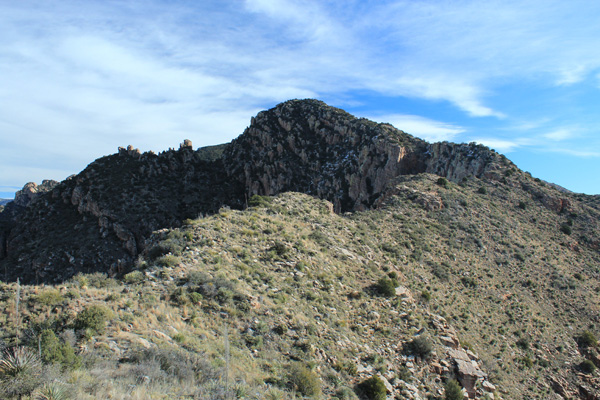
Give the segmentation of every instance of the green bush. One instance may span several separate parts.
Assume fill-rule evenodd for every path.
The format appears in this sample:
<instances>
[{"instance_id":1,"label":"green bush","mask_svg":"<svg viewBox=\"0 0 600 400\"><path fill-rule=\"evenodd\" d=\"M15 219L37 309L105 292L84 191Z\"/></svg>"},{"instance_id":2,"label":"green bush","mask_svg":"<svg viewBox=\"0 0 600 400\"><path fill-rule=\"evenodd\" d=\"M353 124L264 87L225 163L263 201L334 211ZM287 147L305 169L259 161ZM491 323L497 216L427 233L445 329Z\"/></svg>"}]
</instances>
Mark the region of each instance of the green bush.
<instances>
[{"instance_id":1,"label":"green bush","mask_svg":"<svg viewBox=\"0 0 600 400\"><path fill-rule=\"evenodd\" d=\"M377 283L376 288L377 292L381 295L385 297L390 297L395 296L395 290L398 285L398 283L395 279L391 279L386 277L382 277Z\"/></svg>"},{"instance_id":2,"label":"green bush","mask_svg":"<svg viewBox=\"0 0 600 400\"><path fill-rule=\"evenodd\" d=\"M141 283L144 279L144 275L141 271L137 270L131 272L124 275L123 279L126 283L131 284L136 284Z\"/></svg>"},{"instance_id":3,"label":"green bush","mask_svg":"<svg viewBox=\"0 0 600 400\"><path fill-rule=\"evenodd\" d=\"M571 235L572 231L572 227L566 224L562 224L560 229L561 231L562 232L567 235Z\"/></svg>"},{"instance_id":4,"label":"green bush","mask_svg":"<svg viewBox=\"0 0 600 400\"><path fill-rule=\"evenodd\" d=\"M293 364L290 369L289 378L289 382L292 389L296 390L305 396L314 397L321 395L321 383L317 374L303 365L299 364Z\"/></svg>"},{"instance_id":5,"label":"green bush","mask_svg":"<svg viewBox=\"0 0 600 400\"><path fill-rule=\"evenodd\" d=\"M477 192L480 194L487 194L487 190L486 188L482 186L482 187L479 188Z\"/></svg>"},{"instance_id":6,"label":"green bush","mask_svg":"<svg viewBox=\"0 0 600 400\"><path fill-rule=\"evenodd\" d=\"M413 355L424 359L428 358L431 353L433 349L433 345L430 339L424 335L420 335L411 341L407 343L406 350L408 353Z\"/></svg>"},{"instance_id":7,"label":"green bush","mask_svg":"<svg viewBox=\"0 0 600 400\"><path fill-rule=\"evenodd\" d=\"M430 301L431 297L431 293L429 291L425 290L424 289L421 293L421 298L422 296L423 300L427 302Z\"/></svg>"},{"instance_id":8,"label":"green bush","mask_svg":"<svg viewBox=\"0 0 600 400\"><path fill-rule=\"evenodd\" d=\"M49 307L51 307L60 303L64 300L63 296L61 295L59 290L51 288L41 292L37 295L32 297L30 300L31 303L38 304Z\"/></svg>"},{"instance_id":9,"label":"green bush","mask_svg":"<svg viewBox=\"0 0 600 400\"><path fill-rule=\"evenodd\" d=\"M591 347L595 347L598 345L598 341L594 334L592 332L588 331L583 331L576 339L576 340L579 346L584 348Z\"/></svg>"},{"instance_id":10,"label":"green bush","mask_svg":"<svg viewBox=\"0 0 600 400\"><path fill-rule=\"evenodd\" d=\"M596 369L596 368L595 364L591 361L586 359L586 360L579 364L579 368L583 373L588 374L592 374Z\"/></svg>"},{"instance_id":11,"label":"green bush","mask_svg":"<svg viewBox=\"0 0 600 400\"><path fill-rule=\"evenodd\" d=\"M83 331L87 331L91 334L103 334L108 320L112 314L108 308L100 305L91 305L80 312L77 316L74 323L74 329Z\"/></svg>"},{"instance_id":12,"label":"green bush","mask_svg":"<svg viewBox=\"0 0 600 400\"><path fill-rule=\"evenodd\" d=\"M358 385L359 390L364 397L370 400L385 400L387 393L385 385L381 379L377 376L372 376Z\"/></svg>"},{"instance_id":13,"label":"green bush","mask_svg":"<svg viewBox=\"0 0 600 400\"><path fill-rule=\"evenodd\" d=\"M449 183L447 179L443 177L439 177L436 182L438 185L443 187L446 188L448 187Z\"/></svg>"},{"instance_id":14,"label":"green bush","mask_svg":"<svg viewBox=\"0 0 600 400\"><path fill-rule=\"evenodd\" d=\"M171 254L167 254L156 259L156 264L163 267L167 267L169 268L173 267L177 265L181 262L181 258L177 256Z\"/></svg>"},{"instance_id":15,"label":"green bush","mask_svg":"<svg viewBox=\"0 0 600 400\"><path fill-rule=\"evenodd\" d=\"M455 380L449 380L445 383L444 387L445 391L444 400L463 400L464 397L461 388L460 384Z\"/></svg>"},{"instance_id":16,"label":"green bush","mask_svg":"<svg viewBox=\"0 0 600 400\"><path fill-rule=\"evenodd\" d=\"M41 332L40 336L41 358L44 363L49 364L60 364L65 369L78 369L81 365L81 360L75 353L73 348L67 343L62 343L51 329L47 329Z\"/></svg>"},{"instance_id":17,"label":"green bush","mask_svg":"<svg viewBox=\"0 0 600 400\"><path fill-rule=\"evenodd\" d=\"M251 207L260 207L267 208L273 202L273 198L268 196L252 195L248 201L248 206Z\"/></svg>"}]
</instances>

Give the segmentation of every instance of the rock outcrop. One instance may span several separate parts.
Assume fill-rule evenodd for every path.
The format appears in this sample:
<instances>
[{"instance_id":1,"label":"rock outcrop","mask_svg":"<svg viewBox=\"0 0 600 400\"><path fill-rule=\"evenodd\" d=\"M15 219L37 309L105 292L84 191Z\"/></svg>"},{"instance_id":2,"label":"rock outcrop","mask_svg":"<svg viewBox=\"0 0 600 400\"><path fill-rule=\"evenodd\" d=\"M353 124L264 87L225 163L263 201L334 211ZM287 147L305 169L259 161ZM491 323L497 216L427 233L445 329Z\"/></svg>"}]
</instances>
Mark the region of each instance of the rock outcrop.
<instances>
[{"instance_id":1,"label":"rock outcrop","mask_svg":"<svg viewBox=\"0 0 600 400\"><path fill-rule=\"evenodd\" d=\"M372 207L391 189L395 177L426 172L435 174L457 182L467 177L495 177L498 171L511 163L486 147L473 144L463 145L444 142L431 144L414 137L387 124L378 124L368 120L356 118L342 110L327 106L322 102L314 100L293 100L281 104L270 110L259 113L252 121L250 127L226 149L224 155L229 176L243 185L248 195L272 195L287 191L303 192L332 201L337 212L361 210Z\"/></svg>"},{"instance_id":2,"label":"rock outcrop","mask_svg":"<svg viewBox=\"0 0 600 400\"><path fill-rule=\"evenodd\" d=\"M185 140L178 150L170 150L159 154L143 153L131 146L119 148L117 154L98 159L80 173L60 183L46 181L41 185L27 184L14 201L19 216L2 226L0 258L6 272L4 278L10 280L19 277L24 281L61 280L79 272L102 271L116 273L127 270L145 248L145 241L153 230L180 225L183 220L215 212L223 205L241 209L252 195L273 195L288 191L302 192L331 201L336 212L355 211L380 206L388 197L405 190L396 183L398 177L428 172L456 182L468 177L500 179L502 170L513 166L508 160L483 146L446 143L430 144L390 126L359 118L315 100L291 100L257 115L243 134L228 145L193 150L191 141ZM413 193L427 210L439 210L444 206L441 198L434 192Z\"/></svg>"}]
</instances>

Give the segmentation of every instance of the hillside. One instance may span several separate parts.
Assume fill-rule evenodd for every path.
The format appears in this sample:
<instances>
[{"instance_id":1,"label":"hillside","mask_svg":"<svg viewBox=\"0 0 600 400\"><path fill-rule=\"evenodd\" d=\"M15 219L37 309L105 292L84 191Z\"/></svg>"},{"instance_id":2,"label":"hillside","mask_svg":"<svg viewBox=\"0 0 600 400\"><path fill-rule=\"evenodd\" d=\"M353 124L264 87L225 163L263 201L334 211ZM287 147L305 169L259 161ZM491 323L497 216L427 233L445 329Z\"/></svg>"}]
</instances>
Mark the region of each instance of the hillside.
<instances>
[{"instance_id":1,"label":"hillside","mask_svg":"<svg viewBox=\"0 0 600 400\"><path fill-rule=\"evenodd\" d=\"M598 399L600 358L596 338L600 332L600 197L564 192L523 172L504 157L482 146L424 142L386 124L374 124L312 100L287 102L256 116L244 134L227 146L194 151L189 143L158 155L123 149L118 154L99 159L68 181L50 185L23 204L0 213L6 245L2 265L6 277L39 284L0 283L0 301L6 312L0 320L5 344L25 343L34 353L41 349L46 372L33 379L0 377L0 390L6 398L27 386L40 392L55 386L73 398L183 398L212 399L377 398L364 382L376 375L391 399L443 399L446 383L456 379L476 399Z\"/></svg>"}]
</instances>

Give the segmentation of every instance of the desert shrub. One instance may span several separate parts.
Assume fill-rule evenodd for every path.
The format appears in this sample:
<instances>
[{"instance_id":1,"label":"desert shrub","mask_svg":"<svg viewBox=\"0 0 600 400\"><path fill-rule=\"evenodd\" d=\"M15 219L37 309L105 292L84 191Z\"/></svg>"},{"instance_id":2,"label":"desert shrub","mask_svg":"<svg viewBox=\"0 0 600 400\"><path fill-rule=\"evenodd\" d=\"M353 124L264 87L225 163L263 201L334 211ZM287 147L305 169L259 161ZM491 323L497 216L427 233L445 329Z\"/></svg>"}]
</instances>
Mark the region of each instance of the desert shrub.
<instances>
[{"instance_id":1,"label":"desert shrub","mask_svg":"<svg viewBox=\"0 0 600 400\"><path fill-rule=\"evenodd\" d=\"M438 185L443 187L446 188L448 187L449 183L447 179L443 177L439 177L436 182Z\"/></svg>"},{"instance_id":2,"label":"desert shrub","mask_svg":"<svg viewBox=\"0 0 600 400\"><path fill-rule=\"evenodd\" d=\"M251 207L261 207L266 208L273 203L273 198L268 196L252 195L248 201L248 206Z\"/></svg>"},{"instance_id":3,"label":"desert shrub","mask_svg":"<svg viewBox=\"0 0 600 400\"><path fill-rule=\"evenodd\" d=\"M41 332L40 336L41 358L44 363L51 364L57 363L61 365L63 369L78 369L81 365L81 360L75 353L73 348L67 343L61 342L52 330L47 329Z\"/></svg>"},{"instance_id":4,"label":"desert shrub","mask_svg":"<svg viewBox=\"0 0 600 400\"><path fill-rule=\"evenodd\" d=\"M283 324L279 324L273 328L273 331L279 335L284 335L288 330L288 329L287 325Z\"/></svg>"},{"instance_id":5,"label":"desert shrub","mask_svg":"<svg viewBox=\"0 0 600 400\"><path fill-rule=\"evenodd\" d=\"M335 394L333 398L333 399L344 400L357 400L359 399L355 392L350 388L345 386L343 386L338 389Z\"/></svg>"},{"instance_id":6,"label":"desert shrub","mask_svg":"<svg viewBox=\"0 0 600 400\"><path fill-rule=\"evenodd\" d=\"M37 355L27 347L19 346L5 350L0 360L0 392L1 398L21 397L29 394L42 383L41 368L41 362Z\"/></svg>"},{"instance_id":7,"label":"desert shrub","mask_svg":"<svg viewBox=\"0 0 600 400\"><path fill-rule=\"evenodd\" d=\"M33 395L33 400L66 400L71 399L70 389L62 383L58 382L45 383L41 388L37 389Z\"/></svg>"},{"instance_id":8,"label":"desert shrub","mask_svg":"<svg viewBox=\"0 0 600 400\"><path fill-rule=\"evenodd\" d=\"M448 271L449 267L450 266L444 263L442 264L434 264L432 268L432 274L436 276L438 278L443 281L447 281L448 280L450 275Z\"/></svg>"},{"instance_id":9,"label":"desert shrub","mask_svg":"<svg viewBox=\"0 0 600 400\"><path fill-rule=\"evenodd\" d=\"M449 380L445 383L444 387L445 391L444 400L463 400L464 397L461 388L460 384L455 380Z\"/></svg>"},{"instance_id":10,"label":"desert shrub","mask_svg":"<svg viewBox=\"0 0 600 400\"><path fill-rule=\"evenodd\" d=\"M421 293L421 298L422 296L423 300L427 302L430 301L431 297L431 293L429 291L425 290L424 289Z\"/></svg>"},{"instance_id":11,"label":"desert shrub","mask_svg":"<svg viewBox=\"0 0 600 400\"><path fill-rule=\"evenodd\" d=\"M51 307L60 303L64 300L63 296L61 295L59 290L51 288L43 291L37 295L30 297L30 302L34 304L39 304L44 306Z\"/></svg>"},{"instance_id":12,"label":"desert shrub","mask_svg":"<svg viewBox=\"0 0 600 400\"><path fill-rule=\"evenodd\" d=\"M431 353L433 349L433 345L430 339L424 335L420 335L415 338L407 343L406 350L408 353L413 355L424 359L428 358Z\"/></svg>"},{"instance_id":13,"label":"desert shrub","mask_svg":"<svg viewBox=\"0 0 600 400\"><path fill-rule=\"evenodd\" d=\"M138 352L132 354L130 361L135 364L135 375L141 377L147 375L151 377L168 377L181 381L201 383L217 379L221 372L211 366L207 360L195 354L187 352L176 347L168 346L158 346Z\"/></svg>"},{"instance_id":14,"label":"desert shrub","mask_svg":"<svg viewBox=\"0 0 600 400\"><path fill-rule=\"evenodd\" d=\"M478 187L480 188L476 191L480 194L487 194L487 190L486 188L482 186L483 187Z\"/></svg>"},{"instance_id":15,"label":"desert shrub","mask_svg":"<svg viewBox=\"0 0 600 400\"><path fill-rule=\"evenodd\" d=\"M387 393L385 385L381 379L377 376L372 376L359 384L358 387L359 390L364 397L370 400L385 400Z\"/></svg>"},{"instance_id":16,"label":"desert shrub","mask_svg":"<svg viewBox=\"0 0 600 400\"><path fill-rule=\"evenodd\" d=\"M588 359L585 360L579 364L579 368L583 373L588 374L592 374L596 369L596 367L594 363L590 360L586 360Z\"/></svg>"},{"instance_id":17,"label":"desert shrub","mask_svg":"<svg viewBox=\"0 0 600 400\"><path fill-rule=\"evenodd\" d=\"M103 334L106 328L106 324L112 313L109 309L101 305L91 305L80 312L77 316L74 323L74 329L88 332L93 335L96 334Z\"/></svg>"},{"instance_id":18,"label":"desert shrub","mask_svg":"<svg viewBox=\"0 0 600 400\"><path fill-rule=\"evenodd\" d=\"M173 302L178 305L186 305L190 303L190 297L187 289L183 287L178 287L171 293L170 297Z\"/></svg>"},{"instance_id":19,"label":"desert shrub","mask_svg":"<svg viewBox=\"0 0 600 400\"><path fill-rule=\"evenodd\" d=\"M124 275L123 279L126 283L131 284L137 284L142 282L144 278L144 274L140 271L136 270L131 272Z\"/></svg>"},{"instance_id":20,"label":"desert shrub","mask_svg":"<svg viewBox=\"0 0 600 400\"><path fill-rule=\"evenodd\" d=\"M594 334L592 332L588 331L583 331L576 339L576 340L579 346L584 348L591 347L595 347L598 345L598 341Z\"/></svg>"},{"instance_id":21,"label":"desert shrub","mask_svg":"<svg viewBox=\"0 0 600 400\"><path fill-rule=\"evenodd\" d=\"M167 239L163 241L158 243L154 246L148 251L148 258L151 260L155 260L163 256L168 254L177 256L181 254L183 247L182 240L175 238Z\"/></svg>"},{"instance_id":22,"label":"desert shrub","mask_svg":"<svg viewBox=\"0 0 600 400\"><path fill-rule=\"evenodd\" d=\"M395 290L398 285L398 283L396 280L385 277L383 277L376 283L376 289L379 294L385 297L391 297L395 295Z\"/></svg>"},{"instance_id":23,"label":"desert shrub","mask_svg":"<svg viewBox=\"0 0 600 400\"><path fill-rule=\"evenodd\" d=\"M179 264L181 262L181 258L177 256L170 254L169 254L159 257L155 260L157 265L164 267L170 268L175 266Z\"/></svg>"},{"instance_id":24,"label":"desert shrub","mask_svg":"<svg viewBox=\"0 0 600 400\"><path fill-rule=\"evenodd\" d=\"M560 230L562 232L567 235L571 235L572 231L572 227L566 224L562 224Z\"/></svg>"},{"instance_id":25,"label":"desert shrub","mask_svg":"<svg viewBox=\"0 0 600 400\"><path fill-rule=\"evenodd\" d=\"M316 373L306 367L306 366L296 363L291 365L288 379L291 389L296 390L305 396L314 397L321 395L321 383L319 378Z\"/></svg>"},{"instance_id":26,"label":"desert shrub","mask_svg":"<svg viewBox=\"0 0 600 400\"><path fill-rule=\"evenodd\" d=\"M524 338L520 338L516 343L516 346L522 349L523 350L528 350L529 348L529 342L528 340Z\"/></svg>"}]
</instances>

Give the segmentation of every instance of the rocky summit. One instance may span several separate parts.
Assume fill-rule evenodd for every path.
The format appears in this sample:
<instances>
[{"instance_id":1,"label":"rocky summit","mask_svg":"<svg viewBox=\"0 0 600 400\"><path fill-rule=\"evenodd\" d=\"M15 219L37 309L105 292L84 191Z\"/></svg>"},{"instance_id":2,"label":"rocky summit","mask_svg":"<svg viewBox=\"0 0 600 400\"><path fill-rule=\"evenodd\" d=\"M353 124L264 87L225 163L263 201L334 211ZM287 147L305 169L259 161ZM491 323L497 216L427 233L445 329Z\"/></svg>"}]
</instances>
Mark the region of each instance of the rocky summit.
<instances>
[{"instance_id":1,"label":"rocky summit","mask_svg":"<svg viewBox=\"0 0 600 400\"><path fill-rule=\"evenodd\" d=\"M378 206L395 191L395 180L402 176L431 172L456 183L467 177L493 179L500 179L504 170L515 167L506 158L482 146L424 142L389 125L356 118L345 112L315 100L292 100L258 114L240 137L226 145L193 150L189 142L183 142L178 150L171 149L160 154L142 153L132 147L120 148L117 154L98 159L81 172L60 183L46 181L40 185L29 183L17 194L14 204L21 213L2 222L0 252L6 280L20 279L27 282L60 281L81 272L103 271L113 274L130 270L139 254L146 248L145 241L153 230L178 226L186 219L213 213L223 206L241 209L252 195L273 195L289 191L305 193L331 201L336 212L356 211Z\"/></svg>"},{"instance_id":2,"label":"rocky summit","mask_svg":"<svg viewBox=\"0 0 600 400\"><path fill-rule=\"evenodd\" d=\"M8 352L0 359L0 397L40 396L56 386L71 398L318 399L599 399L600 267L600 197L572 193L524 173L504 156L479 144L428 143L391 126L359 118L315 100L291 100L256 115L245 132L231 143L194 150L190 141L158 154L141 152L130 145L91 163L86 169L62 182L29 183L0 212L0 303L8 313L0 320L3 348L33 353L47 369L33 380L14 380L7 375Z\"/></svg>"}]
</instances>

